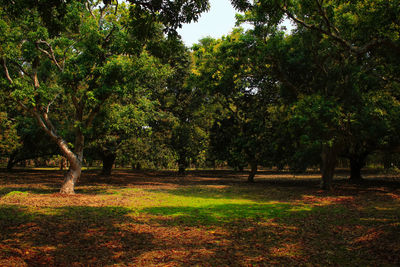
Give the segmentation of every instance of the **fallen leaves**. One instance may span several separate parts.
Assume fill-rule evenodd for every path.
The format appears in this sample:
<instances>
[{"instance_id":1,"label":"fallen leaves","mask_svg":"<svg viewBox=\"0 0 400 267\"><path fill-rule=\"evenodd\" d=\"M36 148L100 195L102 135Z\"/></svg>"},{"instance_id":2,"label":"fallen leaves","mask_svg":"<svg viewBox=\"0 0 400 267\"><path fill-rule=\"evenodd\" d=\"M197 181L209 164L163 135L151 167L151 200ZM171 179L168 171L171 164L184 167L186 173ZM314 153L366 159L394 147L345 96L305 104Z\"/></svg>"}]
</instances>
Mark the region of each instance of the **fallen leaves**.
<instances>
[{"instance_id":1,"label":"fallen leaves","mask_svg":"<svg viewBox=\"0 0 400 267\"><path fill-rule=\"evenodd\" d=\"M179 179L170 174L121 172L114 174L110 184L89 182L84 176L75 196L67 196L56 193L61 176L57 173L53 178L53 172L22 172L12 175L14 180L0 181L0 266L116 266L237 266L270 265L290 266L297 265L336 265L343 266L384 265L393 266L400 265L400 190L379 185L360 188L343 184L337 185L334 191L328 193L315 188L315 178L308 177L301 183L299 176L291 186L291 177L264 176L265 181L251 185L241 182L246 178L232 173L195 173ZM152 213L151 207L158 211Z\"/></svg>"}]
</instances>

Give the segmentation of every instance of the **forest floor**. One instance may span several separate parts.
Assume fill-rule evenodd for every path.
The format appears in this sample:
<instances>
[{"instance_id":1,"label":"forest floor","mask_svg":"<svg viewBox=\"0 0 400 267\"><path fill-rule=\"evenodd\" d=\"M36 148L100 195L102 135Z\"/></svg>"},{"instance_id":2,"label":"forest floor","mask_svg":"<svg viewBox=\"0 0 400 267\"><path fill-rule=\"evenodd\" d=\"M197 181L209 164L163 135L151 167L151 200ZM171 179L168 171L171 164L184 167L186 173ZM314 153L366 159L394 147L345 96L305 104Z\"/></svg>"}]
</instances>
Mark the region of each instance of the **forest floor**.
<instances>
[{"instance_id":1,"label":"forest floor","mask_svg":"<svg viewBox=\"0 0 400 267\"><path fill-rule=\"evenodd\" d=\"M69 196L57 194L63 177L60 171L17 170L11 173L0 172L0 266L194 266L250 266L254 265L303 266L400 266L400 178L370 173L364 185L352 185L343 180L345 173L339 174L332 192L326 192L319 189L319 174L295 175L265 171L257 176L254 184L246 184L246 173L237 173L226 171L193 171L184 177L176 176L171 172L135 172L118 170L109 178L100 177L93 171L85 171L76 188L77 195Z\"/></svg>"}]
</instances>

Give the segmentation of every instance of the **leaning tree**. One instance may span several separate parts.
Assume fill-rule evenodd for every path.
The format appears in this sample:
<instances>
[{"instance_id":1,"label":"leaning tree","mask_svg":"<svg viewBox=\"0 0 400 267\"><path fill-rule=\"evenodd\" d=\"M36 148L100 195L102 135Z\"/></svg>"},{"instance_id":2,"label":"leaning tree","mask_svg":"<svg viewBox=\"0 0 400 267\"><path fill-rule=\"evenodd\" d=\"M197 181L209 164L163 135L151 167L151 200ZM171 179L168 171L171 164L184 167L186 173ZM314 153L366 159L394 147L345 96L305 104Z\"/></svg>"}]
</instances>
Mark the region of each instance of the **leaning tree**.
<instances>
[{"instance_id":1,"label":"leaning tree","mask_svg":"<svg viewBox=\"0 0 400 267\"><path fill-rule=\"evenodd\" d=\"M2 0L0 10L0 57L3 73L3 77L8 83L7 91L25 112L36 119L38 125L56 143L71 165L66 175L60 193L73 194L75 184L81 173L86 134L93 126L93 122L100 110L104 108L109 98L115 96L126 90L125 84L136 78L135 74L134 63L143 53L144 45L158 27L159 23L163 24L166 32L173 33L173 29L198 18L199 14L208 8L208 0L151 1L138 1L132 0L128 2L111 0L103 1L90 0L72 1L55 0L50 2L42 0L32 1L21 0L9 1ZM64 127L69 127L74 133L74 140L66 140ZM62 104L62 110L52 108L56 105Z\"/></svg>"}]
</instances>

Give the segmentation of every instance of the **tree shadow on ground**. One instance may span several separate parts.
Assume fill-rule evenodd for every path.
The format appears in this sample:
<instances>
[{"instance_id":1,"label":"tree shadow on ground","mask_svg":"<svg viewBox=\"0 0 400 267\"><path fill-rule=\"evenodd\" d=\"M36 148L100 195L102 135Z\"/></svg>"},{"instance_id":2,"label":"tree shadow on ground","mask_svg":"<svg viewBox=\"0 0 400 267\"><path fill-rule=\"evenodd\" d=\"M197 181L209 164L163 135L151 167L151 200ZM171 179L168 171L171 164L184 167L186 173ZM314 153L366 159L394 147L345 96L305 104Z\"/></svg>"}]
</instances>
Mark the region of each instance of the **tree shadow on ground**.
<instances>
[{"instance_id":1,"label":"tree shadow on ground","mask_svg":"<svg viewBox=\"0 0 400 267\"><path fill-rule=\"evenodd\" d=\"M66 207L49 209L46 214L41 211L31 211L28 207L8 206L1 206L0 211L0 234L1 238L0 249L0 262L6 263L11 258L16 258L30 266L71 266L75 265L86 266L96 265L100 266L125 263L151 248L151 243L153 238L151 234L137 232L121 228L120 225L134 222L128 215L129 210L121 207Z\"/></svg>"},{"instance_id":2,"label":"tree shadow on ground","mask_svg":"<svg viewBox=\"0 0 400 267\"><path fill-rule=\"evenodd\" d=\"M285 188L271 188L254 191L257 187L252 185L246 188L223 187L222 195L238 199L251 194L252 190L257 194L255 203L237 204L214 204L202 206L172 206L162 207L155 205L135 213L133 209L122 207L95 207L83 206L45 207L5 205L0 206L0 266L12 265L83 266L125 265L138 266L170 265L191 266L195 265L228 266L268 265L291 266L300 265L341 266L397 266L400 262L400 235L399 237L400 203L395 199L382 198L387 191L378 188L354 198L335 197L335 194L319 193L314 189L308 191L310 199L302 197L303 191ZM221 188L194 187L167 192L183 194L188 197L201 196L215 198ZM264 197L275 203L261 203L260 198L261 194L271 192L277 192ZM358 206L357 200L363 205Z\"/></svg>"},{"instance_id":3,"label":"tree shadow on ground","mask_svg":"<svg viewBox=\"0 0 400 267\"><path fill-rule=\"evenodd\" d=\"M211 229L221 227L227 231L226 236L214 244L213 251L217 257L211 261L215 264L230 264L224 257L237 259L236 265L240 266L253 265L281 265L290 266L306 264L325 266L369 266L380 265L395 266L400 263L400 236L396 234L400 231L399 221L400 203L391 210L377 212L373 210L360 212L356 208L350 209L342 204L331 204L324 206L303 207L276 203L278 204L250 205L232 204L197 207L160 207L148 208L143 211L155 216L153 222L168 227L174 226L181 227L201 226Z\"/></svg>"}]
</instances>

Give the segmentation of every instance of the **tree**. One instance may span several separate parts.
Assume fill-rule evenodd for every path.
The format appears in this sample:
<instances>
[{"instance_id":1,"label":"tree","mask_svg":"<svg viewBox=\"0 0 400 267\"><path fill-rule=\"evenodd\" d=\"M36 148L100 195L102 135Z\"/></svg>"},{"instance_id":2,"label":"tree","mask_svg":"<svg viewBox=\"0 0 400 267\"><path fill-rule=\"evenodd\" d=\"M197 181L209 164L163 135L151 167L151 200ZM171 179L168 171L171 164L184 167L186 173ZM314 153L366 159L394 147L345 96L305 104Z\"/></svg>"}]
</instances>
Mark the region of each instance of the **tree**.
<instances>
[{"instance_id":1,"label":"tree","mask_svg":"<svg viewBox=\"0 0 400 267\"><path fill-rule=\"evenodd\" d=\"M296 147L312 151L317 145L321 144L322 174L322 187L330 189L336 160L345 147L352 147L360 157L365 153L360 150L370 149L361 144L369 141L367 135L362 135L362 142L357 144L357 140L348 137L350 133L355 134L358 123L364 123L371 113L361 112L362 106L366 103L364 96L375 90L396 95L397 74L393 72L397 65L392 58L399 52L398 24L399 5L398 1L353 1L349 2L312 0L304 1L280 1L270 0L249 2L251 1L232 1L237 8L247 13L240 17L240 21L249 21L255 25L254 35L260 40L264 41L266 50L265 56L270 63L272 74L280 82L282 100L288 110L288 125L294 127L292 136L300 137L297 142L300 146ZM298 28L289 36L283 37L275 34L284 18L289 18ZM309 131L299 128L300 124ZM380 132L379 138L386 136ZM349 117L358 119L349 121Z\"/></svg>"},{"instance_id":2,"label":"tree","mask_svg":"<svg viewBox=\"0 0 400 267\"><path fill-rule=\"evenodd\" d=\"M212 123L213 112L211 102L206 90L204 90L198 85L198 81L193 73L193 62L191 53L185 46L181 40L172 36L148 46L151 53L161 59L164 64L168 64L173 70L173 74L169 77L165 91L161 91L157 97L160 104L160 108L169 119L167 123L163 124L163 127L155 121L153 131L159 131L164 133L165 138L165 142L176 155L179 174L184 174L190 163L191 162L201 161L201 156L204 156L208 141L208 130Z\"/></svg>"},{"instance_id":3,"label":"tree","mask_svg":"<svg viewBox=\"0 0 400 267\"><path fill-rule=\"evenodd\" d=\"M129 90L124 85L135 79L134 62L139 58L147 39L151 36L157 21L163 22L167 29L176 27L183 23L196 19L200 13L208 8L208 1L132 1L130 6L114 1L56 1L48 8L58 16L48 18L44 13L43 1L38 1L34 4L22 0L10 2L2 0L0 12L1 17L0 28L1 63L3 67L4 76L15 99L26 112L35 118L38 124L58 146L71 165L66 175L60 193L73 194L75 184L81 173L85 135L93 126L93 120L111 96L117 96L122 90ZM61 119L60 125L65 125L69 117L74 119L71 126L75 132L74 145L66 141L62 131L56 128L55 118ZM64 107L69 107L59 116L52 116L52 105L61 100Z\"/></svg>"},{"instance_id":4,"label":"tree","mask_svg":"<svg viewBox=\"0 0 400 267\"><path fill-rule=\"evenodd\" d=\"M204 39L200 45L194 47L194 52L196 57L197 71L204 81L204 85L218 101L220 106L220 115L213 127L211 135L214 154L219 160L226 160L232 166L240 169L245 165L249 164L251 168L248 180L252 182L257 171L257 165L270 166L273 158L271 135L273 131L271 121L271 108L278 98L278 92L275 81L263 67L264 62L260 56L260 52L257 47L257 41L250 32L245 33L240 29L236 29L233 33L219 40Z\"/></svg>"},{"instance_id":5,"label":"tree","mask_svg":"<svg viewBox=\"0 0 400 267\"><path fill-rule=\"evenodd\" d=\"M99 157L103 162L102 174L110 176L112 167L117 157L122 154L130 154L128 150L135 148L131 147L136 143L135 139L141 138L147 135L149 126L152 120L159 115L159 104L156 97L157 93L165 88L167 83L167 79L172 73L170 66L161 63L158 59L153 57L147 53L143 53L132 66L135 70L135 74L137 78L124 85L128 88L135 88L135 91L130 90L116 97L111 97L108 101L107 108L100 111L94 122L95 126L88 136L88 141L92 156ZM129 162L129 159L124 160Z\"/></svg>"},{"instance_id":6,"label":"tree","mask_svg":"<svg viewBox=\"0 0 400 267\"><path fill-rule=\"evenodd\" d=\"M52 142L48 142L48 137L43 134L42 130L38 128L34 119L19 116L14 120L18 123L16 129L18 138L15 139L19 141L19 146L7 152L9 157L7 166L7 170L11 171L15 164L25 161L25 160L36 159L40 157L48 157L61 154L60 153L58 146Z\"/></svg>"},{"instance_id":7,"label":"tree","mask_svg":"<svg viewBox=\"0 0 400 267\"><path fill-rule=\"evenodd\" d=\"M0 112L0 155L2 156L9 155L10 151L14 151L15 150L20 146L19 139L16 128L17 125L9 118L6 112Z\"/></svg>"}]
</instances>

